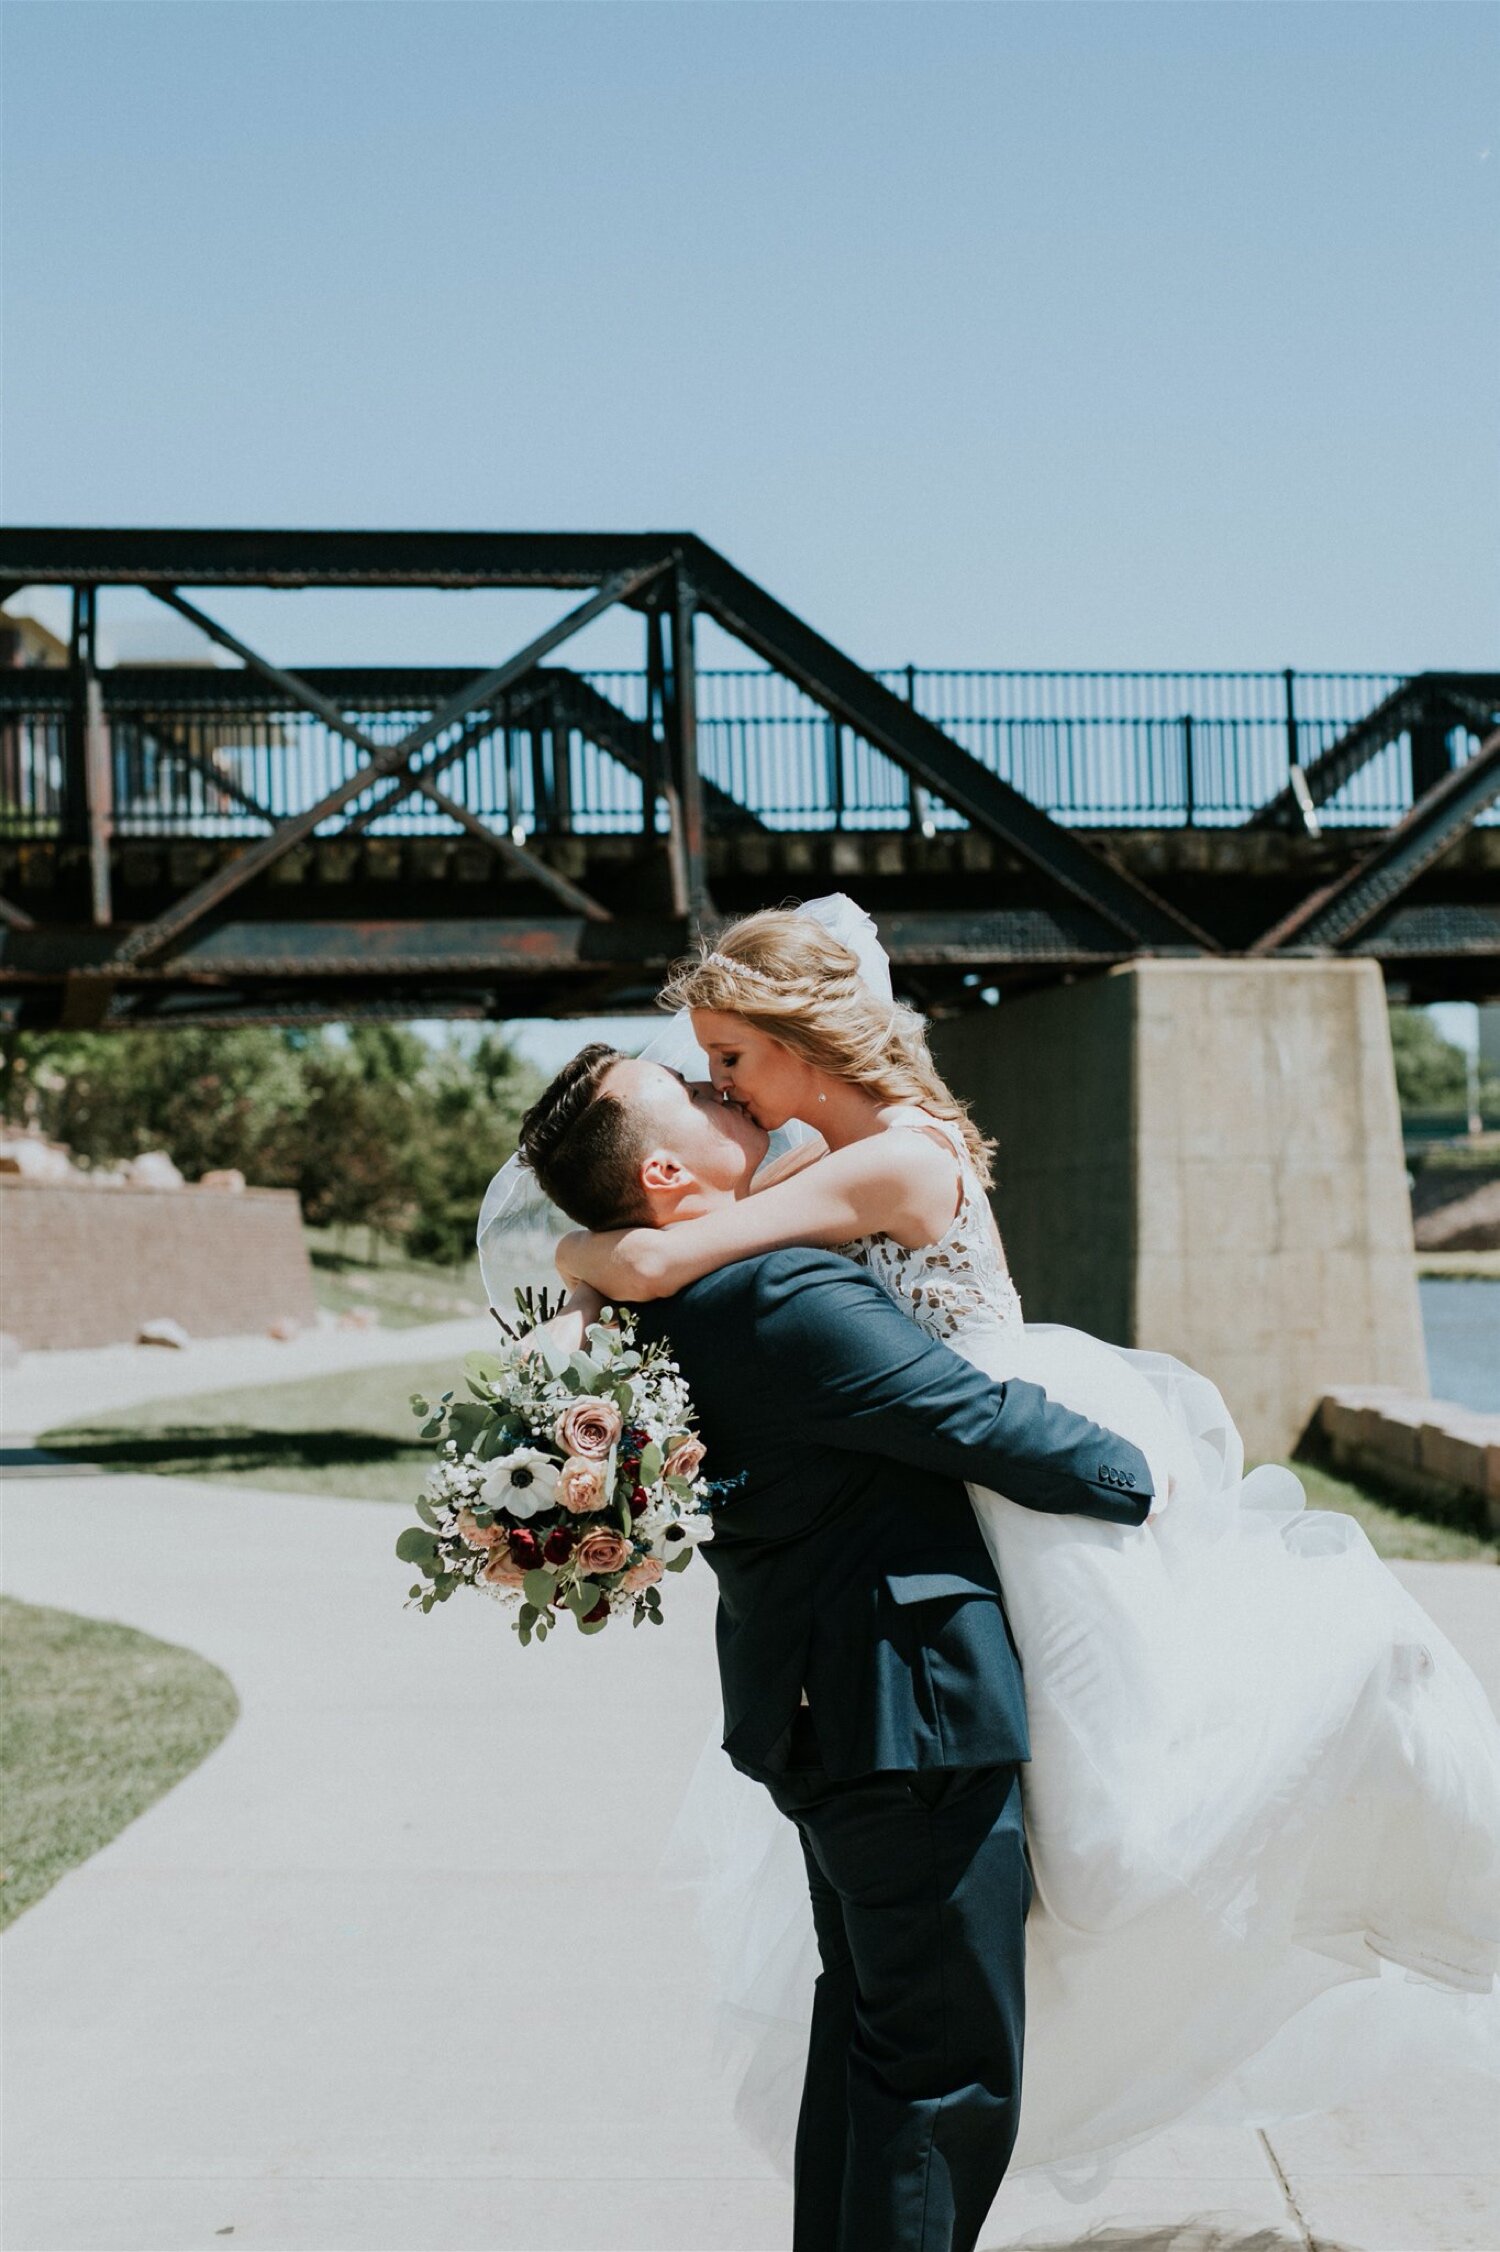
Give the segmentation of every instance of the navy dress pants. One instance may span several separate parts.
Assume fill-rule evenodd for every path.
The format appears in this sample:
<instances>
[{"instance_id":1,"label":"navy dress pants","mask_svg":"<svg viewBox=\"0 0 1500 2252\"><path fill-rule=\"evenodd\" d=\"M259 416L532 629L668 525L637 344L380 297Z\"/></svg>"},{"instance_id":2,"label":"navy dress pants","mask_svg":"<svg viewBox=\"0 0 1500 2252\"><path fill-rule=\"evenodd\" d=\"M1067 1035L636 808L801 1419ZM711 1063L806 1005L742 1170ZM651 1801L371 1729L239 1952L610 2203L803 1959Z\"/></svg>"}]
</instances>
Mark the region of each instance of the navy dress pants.
<instances>
[{"instance_id":1,"label":"navy dress pants","mask_svg":"<svg viewBox=\"0 0 1500 2252\"><path fill-rule=\"evenodd\" d=\"M797 2139L794 2252L972 2252L1006 2168L1018 2128L1024 2022L1024 1923L1031 1896L1017 1765L876 1775L834 1783L817 1769L792 1769L770 1782L773 1798L801 1832L821 1960Z\"/></svg>"}]
</instances>

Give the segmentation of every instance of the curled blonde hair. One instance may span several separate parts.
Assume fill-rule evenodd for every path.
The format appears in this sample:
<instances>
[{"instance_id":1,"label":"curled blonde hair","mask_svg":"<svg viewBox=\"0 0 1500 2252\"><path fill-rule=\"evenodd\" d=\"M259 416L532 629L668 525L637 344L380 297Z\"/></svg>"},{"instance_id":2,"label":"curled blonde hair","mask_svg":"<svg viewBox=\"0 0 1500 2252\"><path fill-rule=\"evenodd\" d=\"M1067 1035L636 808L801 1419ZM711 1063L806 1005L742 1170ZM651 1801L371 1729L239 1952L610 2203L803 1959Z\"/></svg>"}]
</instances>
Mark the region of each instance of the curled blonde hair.
<instances>
[{"instance_id":1,"label":"curled blonde hair","mask_svg":"<svg viewBox=\"0 0 1500 2252\"><path fill-rule=\"evenodd\" d=\"M906 1004L882 1002L864 982L856 954L817 922L790 909L767 909L731 924L714 945L676 968L658 998L664 1010L704 1009L737 1015L815 1068L867 1089L884 1102L913 1105L957 1126L981 1182L990 1186L992 1142L986 1139L937 1071L928 1048L923 1018Z\"/></svg>"}]
</instances>

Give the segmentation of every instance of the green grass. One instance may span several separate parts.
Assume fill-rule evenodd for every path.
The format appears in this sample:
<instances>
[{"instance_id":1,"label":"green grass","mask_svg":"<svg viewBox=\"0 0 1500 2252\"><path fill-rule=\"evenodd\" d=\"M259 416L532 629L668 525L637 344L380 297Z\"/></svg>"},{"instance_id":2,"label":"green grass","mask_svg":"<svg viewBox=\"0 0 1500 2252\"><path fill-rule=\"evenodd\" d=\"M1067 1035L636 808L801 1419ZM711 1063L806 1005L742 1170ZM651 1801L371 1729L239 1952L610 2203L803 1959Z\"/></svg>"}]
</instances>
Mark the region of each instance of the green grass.
<instances>
[{"instance_id":1,"label":"green grass","mask_svg":"<svg viewBox=\"0 0 1500 2252\"><path fill-rule=\"evenodd\" d=\"M415 1390L430 1398L456 1384L456 1362L363 1369L155 1402L51 1430L37 1442L51 1452L115 1471L149 1472L341 1497L412 1502L433 1459L431 1446L417 1441L418 1424L407 1403Z\"/></svg>"},{"instance_id":2,"label":"green grass","mask_svg":"<svg viewBox=\"0 0 1500 2252\"><path fill-rule=\"evenodd\" d=\"M469 1314L484 1314L485 1296L476 1258L462 1267L446 1267L410 1259L380 1243L369 1230L362 1228L305 1229L318 1306L338 1314L361 1309L375 1313L379 1327L407 1327Z\"/></svg>"},{"instance_id":3,"label":"green grass","mask_svg":"<svg viewBox=\"0 0 1500 2252\"><path fill-rule=\"evenodd\" d=\"M53 1452L115 1471L143 1471L339 1497L411 1502L432 1459L431 1448L416 1439L417 1423L406 1404L413 1391L430 1398L456 1382L453 1364L415 1363L158 1402L44 1433L38 1443ZM1314 1508L1345 1511L1362 1525L1378 1553L1387 1558L1497 1560L1497 1543L1376 1496L1315 1464L1293 1463Z\"/></svg>"},{"instance_id":4,"label":"green grass","mask_svg":"<svg viewBox=\"0 0 1500 2252\"><path fill-rule=\"evenodd\" d=\"M0 1597L0 1927L39 1899L67 1870L86 1860L194 1768L225 1735L238 1714L237 1698L226 1676L202 1657L125 1627Z\"/></svg>"},{"instance_id":5,"label":"green grass","mask_svg":"<svg viewBox=\"0 0 1500 2252\"><path fill-rule=\"evenodd\" d=\"M1432 1518L1377 1497L1335 1473L1316 1464L1297 1461L1287 1465L1303 1483L1310 1508L1343 1512L1358 1520L1378 1554L1388 1559L1500 1562L1500 1544L1477 1533Z\"/></svg>"}]
</instances>

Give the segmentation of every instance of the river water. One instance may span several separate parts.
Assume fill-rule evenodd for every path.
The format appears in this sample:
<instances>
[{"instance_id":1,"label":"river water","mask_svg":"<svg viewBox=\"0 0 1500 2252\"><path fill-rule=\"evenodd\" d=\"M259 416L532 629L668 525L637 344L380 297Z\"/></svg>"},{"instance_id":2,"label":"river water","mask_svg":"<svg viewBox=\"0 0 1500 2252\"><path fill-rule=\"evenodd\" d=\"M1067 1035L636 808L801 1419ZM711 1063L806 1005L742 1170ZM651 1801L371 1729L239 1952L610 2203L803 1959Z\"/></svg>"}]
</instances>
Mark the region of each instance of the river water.
<instances>
[{"instance_id":1,"label":"river water","mask_svg":"<svg viewBox=\"0 0 1500 2252\"><path fill-rule=\"evenodd\" d=\"M1500 1412L1500 1281L1438 1278L1422 1278L1419 1287L1432 1396L1490 1412Z\"/></svg>"}]
</instances>

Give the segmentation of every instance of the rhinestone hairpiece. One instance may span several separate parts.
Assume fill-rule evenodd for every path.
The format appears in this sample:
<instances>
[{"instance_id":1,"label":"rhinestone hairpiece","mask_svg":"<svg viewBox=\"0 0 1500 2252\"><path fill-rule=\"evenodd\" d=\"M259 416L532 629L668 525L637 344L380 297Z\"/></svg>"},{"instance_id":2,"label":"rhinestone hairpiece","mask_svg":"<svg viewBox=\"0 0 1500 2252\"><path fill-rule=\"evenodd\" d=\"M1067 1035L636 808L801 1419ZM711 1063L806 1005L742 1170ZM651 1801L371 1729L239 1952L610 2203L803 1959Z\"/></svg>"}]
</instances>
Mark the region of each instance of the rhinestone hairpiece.
<instances>
[{"instance_id":1,"label":"rhinestone hairpiece","mask_svg":"<svg viewBox=\"0 0 1500 2252\"><path fill-rule=\"evenodd\" d=\"M718 965L746 978L774 989L778 982L766 973L715 950L708 953L704 958L706 963Z\"/></svg>"}]
</instances>

